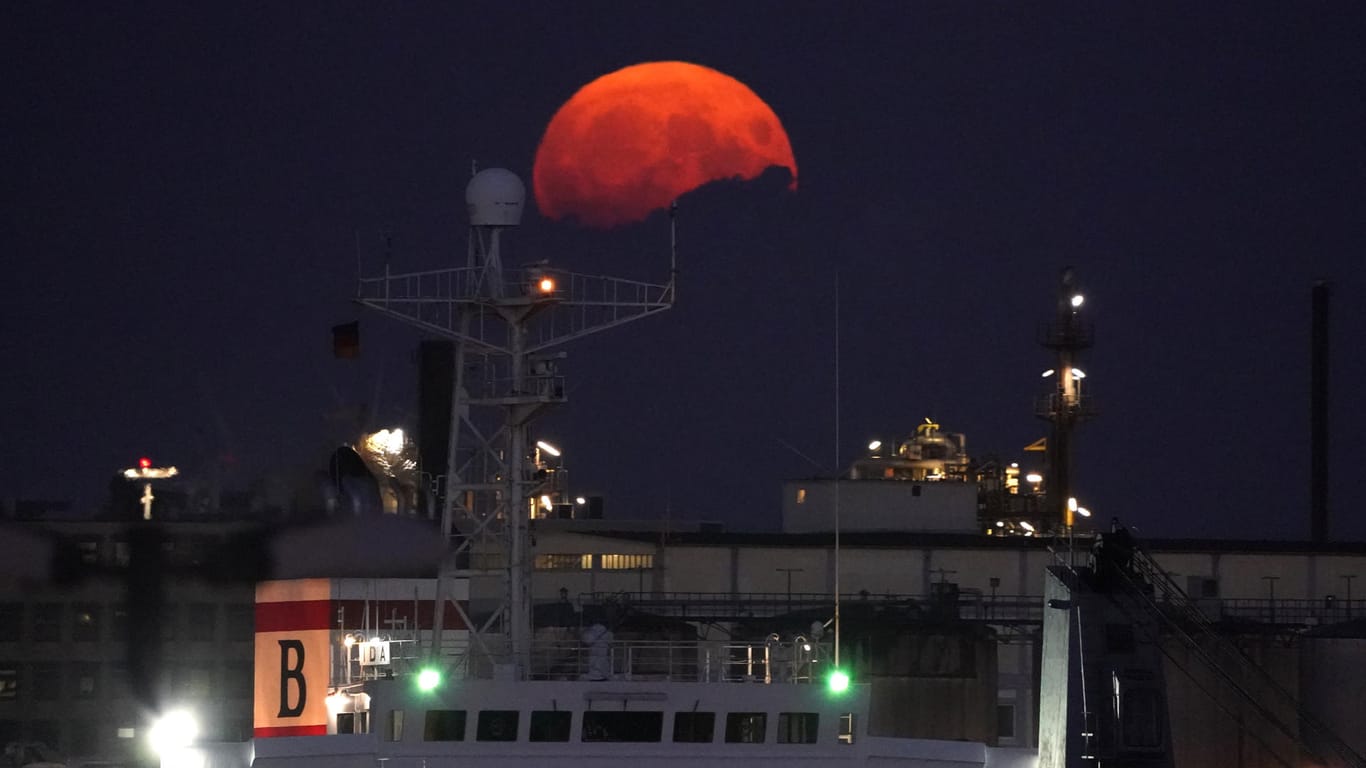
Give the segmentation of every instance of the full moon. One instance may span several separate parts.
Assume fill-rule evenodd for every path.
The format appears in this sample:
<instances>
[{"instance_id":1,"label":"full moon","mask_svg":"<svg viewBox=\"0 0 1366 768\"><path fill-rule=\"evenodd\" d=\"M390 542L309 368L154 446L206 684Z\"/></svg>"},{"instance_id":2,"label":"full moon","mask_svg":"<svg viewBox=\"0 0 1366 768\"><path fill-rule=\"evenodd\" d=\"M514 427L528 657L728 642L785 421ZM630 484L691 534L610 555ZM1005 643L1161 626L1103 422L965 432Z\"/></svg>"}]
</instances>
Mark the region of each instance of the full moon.
<instances>
[{"instance_id":1,"label":"full moon","mask_svg":"<svg viewBox=\"0 0 1366 768\"><path fill-rule=\"evenodd\" d=\"M603 76L582 87L554 114L537 148L533 171L533 191L540 212L553 219L576 217L582 224L604 228L644 219L652 211L666 208L679 196L717 179L754 179L771 166L785 167L792 174L791 189L796 189L797 167L786 131L771 108L742 82L715 70L686 62L670 61L636 64Z\"/></svg>"}]
</instances>

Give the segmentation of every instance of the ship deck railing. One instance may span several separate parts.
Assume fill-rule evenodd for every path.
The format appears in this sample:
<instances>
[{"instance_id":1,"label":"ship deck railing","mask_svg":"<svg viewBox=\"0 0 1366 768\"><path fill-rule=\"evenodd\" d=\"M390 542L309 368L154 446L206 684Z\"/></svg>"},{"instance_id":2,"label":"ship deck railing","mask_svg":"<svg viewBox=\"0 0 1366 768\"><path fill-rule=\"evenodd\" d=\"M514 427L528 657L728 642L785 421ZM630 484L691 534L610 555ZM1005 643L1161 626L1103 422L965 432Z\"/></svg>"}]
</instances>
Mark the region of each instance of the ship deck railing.
<instances>
[{"instance_id":1,"label":"ship deck railing","mask_svg":"<svg viewBox=\"0 0 1366 768\"><path fill-rule=\"evenodd\" d=\"M639 640L605 641L598 639L571 638L533 641L527 678L535 680L596 680L751 683L766 684L805 684L823 680L831 665L834 649L829 641L803 638L781 639L774 636L762 641L738 642L695 640ZM446 642L439 658L447 671L466 678L495 678L501 665L512 661L511 654L495 648L490 655L464 642ZM413 676L433 660L418 647L411 644L396 647L389 665L355 670L345 682L360 683L367 679Z\"/></svg>"}]
</instances>

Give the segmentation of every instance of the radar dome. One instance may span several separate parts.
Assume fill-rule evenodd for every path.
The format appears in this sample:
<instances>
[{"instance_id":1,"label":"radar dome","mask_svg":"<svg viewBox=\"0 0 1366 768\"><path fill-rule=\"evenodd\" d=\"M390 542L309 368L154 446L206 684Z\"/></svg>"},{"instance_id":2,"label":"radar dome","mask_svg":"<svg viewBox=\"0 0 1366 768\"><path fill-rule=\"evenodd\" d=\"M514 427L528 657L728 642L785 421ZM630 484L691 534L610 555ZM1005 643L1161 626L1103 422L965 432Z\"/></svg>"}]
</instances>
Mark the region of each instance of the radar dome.
<instances>
[{"instance_id":1,"label":"radar dome","mask_svg":"<svg viewBox=\"0 0 1366 768\"><path fill-rule=\"evenodd\" d=\"M471 226L507 227L519 225L525 200L525 186L518 176L508 170L500 168L491 168L478 172L466 187L466 199Z\"/></svg>"}]
</instances>

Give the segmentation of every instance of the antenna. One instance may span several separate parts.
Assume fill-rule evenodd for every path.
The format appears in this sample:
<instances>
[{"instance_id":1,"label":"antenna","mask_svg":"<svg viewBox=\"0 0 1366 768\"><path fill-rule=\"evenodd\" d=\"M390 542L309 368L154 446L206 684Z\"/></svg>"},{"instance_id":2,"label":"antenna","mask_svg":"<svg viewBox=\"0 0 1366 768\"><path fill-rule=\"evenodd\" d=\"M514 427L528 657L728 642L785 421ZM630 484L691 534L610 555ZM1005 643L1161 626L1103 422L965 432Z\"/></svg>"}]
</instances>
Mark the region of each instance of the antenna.
<instances>
[{"instance_id":1,"label":"antenna","mask_svg":"<svg viewBox=\"0 0 1366 768\"><path fill-rule=\"evenodd\" d=\"M834 357L835 365L834 400L835 431L834 452L835 486L834 503L834 663L837 670L840 663L840 482L841 477L839 448L840 442L840 286L838 270L836 271L834 312L835 344Z\"/></svg>"},{"instance_id":2,"label":"antenna","mask_svg":"<svg viewBox=\"0 0 1366 768\"><path fill-rule=\"evenodd\" d=\"M676 199L671 203L669 212L670 220L670 280L671 300L676 300L677 252L677 218L678 204Z\"/></svg>"},{"instance_id":3,"label":"antenna","mask_svg":"<svg viewBox=\"0 0 1366 768\"><path fill-rule=\"evenodd\" d=\"M530 674L532 615L530 583L532 575L531 517L541 515L531 500L543 493L543 480L532 471L530 423L545 409L567 402L563 378L553 364L565 355L549 351L565 343L669 309L673 304L673 283L661 284L567 271L540 260L511 265L501 250L502 235L520 225L525 195L524 182L505 169L489 168L477 172L465 188L470 225L465 265L405 274L391 273L387 253L384 276L360 279L358 304L456 343L441 530L452 542L439 576L429 656L442 657L446 582L453 578L485 578L502 571L504 592L501 604L481 625L473 622L458 601L452 605L470 631L471 644L493 665L521 679ZM486 643L480 634L498 635L498 643ZM461 654L471 676L470 655Z\"/></svg>"}]
</instances>

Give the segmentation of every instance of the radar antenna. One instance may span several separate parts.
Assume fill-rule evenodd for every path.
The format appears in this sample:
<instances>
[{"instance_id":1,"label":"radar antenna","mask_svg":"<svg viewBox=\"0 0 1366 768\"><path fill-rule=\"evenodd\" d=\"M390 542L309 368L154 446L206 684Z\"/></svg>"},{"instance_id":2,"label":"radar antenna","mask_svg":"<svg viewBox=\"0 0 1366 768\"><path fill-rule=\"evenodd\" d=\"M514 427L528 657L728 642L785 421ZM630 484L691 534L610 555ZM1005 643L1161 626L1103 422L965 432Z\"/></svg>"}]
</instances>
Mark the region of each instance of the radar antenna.
<instances>
[{"instance_id":1,"label":"radar antenna","mask_svg":"<svg viewBox=\"0 0 1366 768\"><path fill-rule=\"evenodd\" d=\"M454 545L439 578L431 654L444 654L441 637L447 583L454 578L501 574L505 578L502 602L477 626L457 601L453 603L471 634L470 651L521 679L530 675L532 630L530 522L544 513L533 501L541 491L528 438L530 424L549 407L566 402L566 390L558 366L566 353L552 350L564 344L671 308L675 299L676 231L671 208L671 272L666 284L571 272L535 260L519 267L506 263L501 245L503 232L520 224L526 189L517 175L496 167L477 172L466 188L470 225L465 266L399 274L391 273L387 261L384 275L359 279L357 303L426 332L455 342L452 406L441 513L441 529ZM475 661L473 653L465 652L464 662Z\"/></svg>"}]
</instances>

